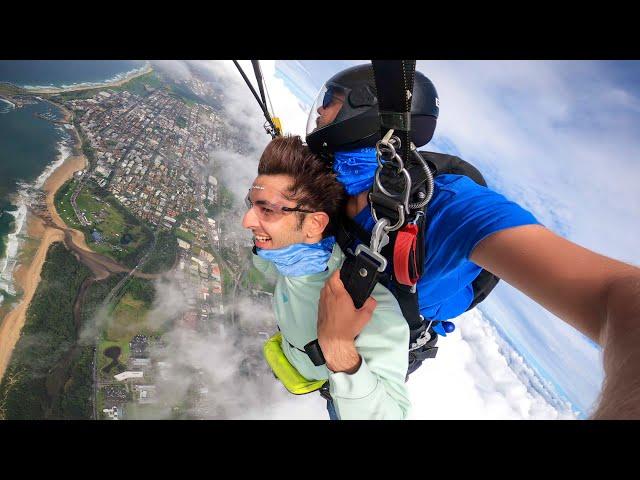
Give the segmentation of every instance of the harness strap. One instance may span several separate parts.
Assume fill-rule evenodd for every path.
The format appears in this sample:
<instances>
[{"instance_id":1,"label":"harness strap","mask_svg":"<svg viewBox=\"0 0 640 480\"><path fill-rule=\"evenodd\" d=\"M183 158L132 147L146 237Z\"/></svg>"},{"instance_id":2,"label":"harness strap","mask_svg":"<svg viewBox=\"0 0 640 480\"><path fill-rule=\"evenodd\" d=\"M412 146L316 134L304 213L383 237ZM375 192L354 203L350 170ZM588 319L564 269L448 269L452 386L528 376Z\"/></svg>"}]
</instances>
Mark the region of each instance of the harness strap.
<instances>
[{"instance_id":1,"label":"harness strap","mask_svg":"<svg viewBox=\"0 0 640 480\"><path fill-rule=\"evenodd\" d=\"M403 161L408 165L409 161L411 121L411 109L412 97L415 75L416 60L372 60L373 69L376 86L376 95L378 99L379 113L382 138L390 128L398 132L402 145L402 153Z\"/></svg>"},{"instance_id":2,"label":"harness strap","mask_svg":"<svg viewBox=\"0 0 640 480\"><path fill-rule=\"evenodd\" d=\"M414 224L408 224L399 230L396 238L393 255L393 261L395 277L398 283L405 285L411 286L415 285L418 279L418 267L416 264L416 242L418 234L418 227Z\"/></svg>"}]
</instances>

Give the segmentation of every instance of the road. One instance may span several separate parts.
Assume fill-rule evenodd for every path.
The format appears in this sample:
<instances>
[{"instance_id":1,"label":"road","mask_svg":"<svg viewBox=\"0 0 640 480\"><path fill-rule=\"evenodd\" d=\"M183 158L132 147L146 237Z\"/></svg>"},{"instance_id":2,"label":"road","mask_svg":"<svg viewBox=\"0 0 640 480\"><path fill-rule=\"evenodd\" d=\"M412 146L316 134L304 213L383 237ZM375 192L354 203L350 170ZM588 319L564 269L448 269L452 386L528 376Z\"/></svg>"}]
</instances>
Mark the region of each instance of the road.
<instances>
[{"instance_id":1,"label":"road","mask_svg":"<svg viewBox=\"0 0 640 480\"><path fill-rule=\"evenodd\" d=\"M116 285L107 295L97 310L105 311L114 300L119 301L125 291L125 286L132 275L141 274L138 270L144 265L155 248L157 240L157 237L154 231L153 244L134 268L122 279ZM97 376L97 357L100 333L99 332L95 340L92 370L93 384L92 394L93 416L94 421L98 419L97 406L97 392L100 387ZM152 278L158 278L161 274L142 274L145 275L153 275Z\"/></svg>"},{"instance_id":2,"label":"road","mask_svg":"<svg viewBox=\"0 0 640 480\"><path fill-rule=\"evenodd\" d=\"M216 247L216 243L213 236L213 232L208 223L205 213L206 209L200 195L198 194L199 202L199 218L205 227L212 252L219 263L221 267L225 268L233 277L234 281L234 285L231 297L230 305L231 307L231 322L232 326L235 326L235 301L237 289L245 269L241 268L237 273L221 255L219 251ZM197 188L198 192L201 190L202 183L198 183Z\"/></svg>"}]
</instances>

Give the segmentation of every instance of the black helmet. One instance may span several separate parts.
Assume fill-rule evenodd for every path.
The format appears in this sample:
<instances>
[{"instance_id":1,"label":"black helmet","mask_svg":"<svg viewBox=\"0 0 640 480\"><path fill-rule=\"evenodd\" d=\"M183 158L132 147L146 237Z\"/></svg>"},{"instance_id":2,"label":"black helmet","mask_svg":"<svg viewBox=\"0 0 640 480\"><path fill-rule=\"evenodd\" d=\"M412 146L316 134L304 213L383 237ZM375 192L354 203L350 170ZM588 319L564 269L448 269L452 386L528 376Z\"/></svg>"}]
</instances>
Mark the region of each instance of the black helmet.
<instances>
[{"instance_id":1,"label":"black helmet","mask_svg":"<svg viewBox=\"0 0 640 480\"><path fill-rule=\"evenodd\" d=\"M337 150L367 147L373 147L380 138L380 124L378 114L378 104L372 64L363 64L346 69L331 77L320 90L308 118L306 141L311 150L317 153L331 153ZM416 70L413 91L411 117L411 141L418 147L427 144L433 136L439 111L439 99L434 84L424 75Z\"/></svg>"}]
</instances>

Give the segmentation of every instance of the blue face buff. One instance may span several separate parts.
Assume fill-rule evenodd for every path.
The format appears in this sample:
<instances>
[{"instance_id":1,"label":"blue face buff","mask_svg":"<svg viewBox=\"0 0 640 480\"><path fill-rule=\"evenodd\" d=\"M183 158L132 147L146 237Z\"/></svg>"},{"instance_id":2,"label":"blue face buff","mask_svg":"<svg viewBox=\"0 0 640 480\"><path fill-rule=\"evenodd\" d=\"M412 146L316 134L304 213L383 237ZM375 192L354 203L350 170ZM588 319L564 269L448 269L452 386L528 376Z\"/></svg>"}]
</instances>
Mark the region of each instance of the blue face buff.
<instances>
[{"instance_id":1,"label":"blue face buff","mask_svg":"<svg viewBox=\"0 0 640 480\"><path fill-rule=\"evenodd\" d=\"M325 271L335 243L335 237L331 236L323 239L320 242L311 244L301 243L294 244L280 249L256 249L258 256L275 264L278 271L284 276L293 277L315 274Z\"/></svg>"},{"instance_id":2,"label":"blue face buff","mask_svg":"<svg viewBox=\"0 0 640 480\"><path fill-rule=\"evenodd\" d=\"M335 152L334 157L333 169L337 176L338 181L343 184L348 195L353 196L358 194L367 190L372 186L376 170L378 166L376 159L376 152L375 148L362 148L349 151L345 151Z\"/></svg>"}]
</instances>

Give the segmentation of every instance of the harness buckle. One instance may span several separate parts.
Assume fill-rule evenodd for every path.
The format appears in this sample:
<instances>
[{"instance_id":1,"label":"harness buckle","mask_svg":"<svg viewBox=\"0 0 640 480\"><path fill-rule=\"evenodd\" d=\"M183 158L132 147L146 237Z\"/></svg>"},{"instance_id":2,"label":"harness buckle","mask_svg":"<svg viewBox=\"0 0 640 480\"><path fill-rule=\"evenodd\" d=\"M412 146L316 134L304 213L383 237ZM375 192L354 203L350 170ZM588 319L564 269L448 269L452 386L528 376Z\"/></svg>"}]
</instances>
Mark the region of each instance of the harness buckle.
<instances>
[{"instance_id":1,"label":"harness buckle","mask_svg":"<svg viewBox=\"0 0 640 480\"><path fill-rule=\"evenodd\" d=\"M389 224L389 220L386 218L382 218L377 221L372 231L370 246L367 246L362 243L357 246L355 252L355 256L357 256L363 252L376 261L379 265L377 269L380 272L384 272L387 266L387 260L380 252L389 242L387 231Z\"/></svg>"},{"instance_id":2,"label":"harness buckle","mask_svg":"<svg viewBox=\"0 0 640 480\"><path fill-rule=\"evenodd\" d=\"M380 273L384 272L387 266L387 259L379 253L372 250L368 247L363 244L359 244L356 248L355 255L357 257L363 252L366 254L378 263L379 263L379 267L377 269Z\"/></svg>"},{"instance_id":3,"label":"harness buckle","mask_svg":"<svg viewBox=\"0 0 640 480\"><path fill-rule=\"evenodd\" d=\"M423 322L419 330L418 329L419 335L409 344L409 351L411 351L419 349L426 345L432 338L429 332L429 328L433 322L431 321L428 326ZM424 321L424 318L421 314L420 318Z\"/></svg>"}]
</instances>

